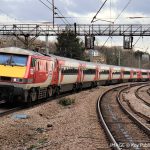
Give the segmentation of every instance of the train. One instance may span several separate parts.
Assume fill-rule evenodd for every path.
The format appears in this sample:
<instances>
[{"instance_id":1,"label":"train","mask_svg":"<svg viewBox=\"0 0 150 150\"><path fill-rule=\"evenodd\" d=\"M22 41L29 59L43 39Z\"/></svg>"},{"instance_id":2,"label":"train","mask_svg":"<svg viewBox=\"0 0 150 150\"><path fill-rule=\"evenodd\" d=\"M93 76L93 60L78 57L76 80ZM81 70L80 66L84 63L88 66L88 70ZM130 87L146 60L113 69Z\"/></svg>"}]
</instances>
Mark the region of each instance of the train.
<instances>
[{"instance_id":1,"label":"train","mask_svg":"<svg viewBox=\"0 0 150 150\"><path fill-rule=\"evenodd\" d=\"M7 47L5 48L0 48L0 100L4 100L9 103L15 103L19 102L24 103L31 103L37 100L54 96L54 95L58 95L62 92L70 91L74 91L74 92L82 90L84 88L91 87L91 88L102 85L108 85L112 84L125 82L146 81L150 80L150 70L117 66L103 64L83 61L68 58L57 56L50 54L46 55L41 53L15 47Z\"/></svg>"}]
</instances>

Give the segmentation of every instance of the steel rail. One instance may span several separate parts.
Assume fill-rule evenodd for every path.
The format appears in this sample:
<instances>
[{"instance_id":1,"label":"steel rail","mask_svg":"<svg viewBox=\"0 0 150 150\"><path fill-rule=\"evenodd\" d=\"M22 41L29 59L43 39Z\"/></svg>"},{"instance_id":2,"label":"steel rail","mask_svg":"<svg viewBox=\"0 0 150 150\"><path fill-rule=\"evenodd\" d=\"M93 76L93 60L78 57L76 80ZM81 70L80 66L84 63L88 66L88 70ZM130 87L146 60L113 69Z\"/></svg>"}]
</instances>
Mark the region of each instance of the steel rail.
<instances>
[{"instance_id":1,"label":"steel rail","mask_svg":"<svg viewBox=\"0 0 150 150\"><path fill-rule=\"evenodd\" d=\"M141 86L135 90L135 96L142 101L148 106L150 107L150 103L149 103L146 101L140 96L139 95L138 93L141 88L148 86L150 86L149 84L147 85L145 85ZM148 93L148 89L146 92Z\"/></svg>"},{"instance_id":2,"label":"steel rail","mask_svg":"<svg viewBox=\"0 0 150 150\"><path fill-rule=\"evenodd\" d=\"M125 87L128 85L120 85L122 86L118 86L114 88L110 89L106 91L98 98L97 105L97 109L98 119L99 117L101 124L102 122L102 126L104 127L105 132L109 139L112 144L113 142L113 145L115 145L114 149L117 150L121 150L121 148L120 148L118 143L116 141L108 127L106 123L102 114L101 103L104 96L109 92L115 89L120 88L125 86Z\"/></svg>"},{"instance_id":3,"label":"steel rail","mask_svg":"<svg viewBox=\"0 0 150 150\"><path fill-rule=\"evenodd\" d=\"M9 110L5 110L2 112L0 112L0 117L10 114L19 110L23 109L23 107L22 106L18 106L18 107L7 109Z\"/></svg>"},{"instance_id":4,"label":"steel rail","mask_svg":"<svg viewBox=\"0 0 150 150\"><path fill-rule=\"evenodd\" d=\"M125 85L118 86L114 88L112 88L106 91L98 98L97 105L97 111L98 117L105 131L105 132L109 139L111 143L114 143L112 144L116 146L112 148L116 150L121 150L121 148L120 148L118 143L117 143L115 138L113 136L106 123L102 114L102 112L101 103L104 96L109 92L116 89L120 88L125 87L125 88L119 91L116 97L120 107L127 115L129 115L132 120L145 131L146 131L149 136L150 134L150 129L148 128L144 125L138 120L129 112L124 108L120 101L120 95L122 91L129 88L129 86L130 85L130 87L132 86L136 86L140 84L144 84L142 83L134 83L134 84Z\"/></svg>"},{"instance_id":5,"label":"steel rail","mask_svg":"<svg viewBox=\"0 0 150 150\"><path fill-rule=\"evenodd\" d=\"M123 89L118 92L117 96L117 100L121 108L131 119L132 120L139 126L139 128L143 130L143 132L144 130L146 134L149 135L150 135L150 128L149 128L146 126L138 119L130 112L125 108L121 102L120 96L121 98L121 93L125 90L126 90L130 87L127 87Z\"/></svg>"}]
</instances>

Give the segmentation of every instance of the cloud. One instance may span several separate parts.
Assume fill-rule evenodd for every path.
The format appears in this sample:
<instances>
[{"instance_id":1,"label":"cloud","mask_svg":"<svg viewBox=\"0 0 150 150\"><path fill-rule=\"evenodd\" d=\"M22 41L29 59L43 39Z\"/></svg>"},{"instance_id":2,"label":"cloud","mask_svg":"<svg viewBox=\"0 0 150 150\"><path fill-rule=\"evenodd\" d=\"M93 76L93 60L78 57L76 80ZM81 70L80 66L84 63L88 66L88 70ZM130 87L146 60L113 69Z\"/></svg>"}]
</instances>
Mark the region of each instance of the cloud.
<instances>
[{"instance_id":1,"label":"cloud","mask_svg":"<svg viewBox=\"0 0 150 150\"><path fill-rule=\"evenodd\" d=\"M69 0L58 0L61 2L59 3L65 4L66 7L66 5L71 7L72 6L76 6L76 5L75 1Z\"/></svg>"},{"instance_id":2,"label":"cloud","mask_svg":"<svg viewBox=\"0 0 150 150\"><path fill-rule=\"evenodd\" d=\"M14 22L14 23L18 23L19 21L15 19L5 15L0 15L0 24L6 24Z\"/></svg>"}]
</instances>

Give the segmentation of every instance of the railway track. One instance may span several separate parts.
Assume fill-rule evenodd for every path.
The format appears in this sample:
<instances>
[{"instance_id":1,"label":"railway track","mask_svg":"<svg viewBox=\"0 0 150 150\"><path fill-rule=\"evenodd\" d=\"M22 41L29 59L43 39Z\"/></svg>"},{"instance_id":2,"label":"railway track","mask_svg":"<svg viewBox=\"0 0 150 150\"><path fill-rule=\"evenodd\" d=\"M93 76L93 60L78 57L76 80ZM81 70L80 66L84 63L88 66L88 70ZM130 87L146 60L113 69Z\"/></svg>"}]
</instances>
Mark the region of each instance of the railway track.
<instances>
[{"instance_id":1,"label":"railway track","mask_svg":"<svg viewBox=\"0 0 150 150\"><path fill-rule=\"evenodd\" d=\"M137 94L138 89L147 88L148 85L146 83L145 85L135 86L128 88L128 87L124 89L121 91L119 96L120 100L120 101L124 107L124 108L128 110L128 112L129 112L141 122L143 122L144 125L148 128L150 128L150 115L148 111L150 110L149 104L148 100L149 102L149 97L147 94L147 99L144 97L145 98L139 97L144 94L145 96L146 92L139 94L139 93ZM141 109L142 106L142 111Z\"/></svg>"},{"instance_id":2,"label":"railway track","mask_svg":"<svg viewBox=\"0 0 150 150\"><path fill-rule=\"evenodd\" d=\"M53 100L62 98L66 96L70 95L70 93L74 93L72 91L68 91L68 92L61 93L61 94L57 96L53 96L49 98L40 99L40 100L27 104L23 105L24 104L17 105L19 106L15 105L17 106L13 105L13 106L6 104L7 103L3 100L0 101L0 117L5 116L3 115L7 115L20 110L25 109L30 109L41 106L42 105L43 105L48 102Z\"/></svg>"},{"instance_id":3,"label":"railway track","mask_svg":"<svg viewBox=\"0 0 150 150\"><path fill-rule=\"evenodd\" d=\"M135 96L142 101L148 106L150 107L150 94L149 93L150 85L149 84L147 85L143 85L137 88L135 92Z\"/></svg>"},{"instance_id":4,"label":"railway track","mask_svg":"<svg viewBox=\"0 0 150 150\"><path fill-rule=\"evenodd\" d=\"M150 147L150 129L146 127L145 126L145 125L134 117L132 115L128 110L126 110L120 101L120 96L121 92L125 89L129 88L128 85L126 85L122 86L116 87L107 91L100 97L99 98L97 105L98 113L98 115L103 126L109 138L110 142L110 147L117 150L126 149L137 149L148 150Z\"/></svg>"},{"instance_id":5,"label":"railway track","mask_svg":"<svg viewBox=\"0 0 150 150\"><path fill-rule=\"evenodd\" d=\"M0 117L4 116L17 111L23 109L23 106L10 106L6 105L5 101L0 101Z\"/></svg>"}]
</instances>

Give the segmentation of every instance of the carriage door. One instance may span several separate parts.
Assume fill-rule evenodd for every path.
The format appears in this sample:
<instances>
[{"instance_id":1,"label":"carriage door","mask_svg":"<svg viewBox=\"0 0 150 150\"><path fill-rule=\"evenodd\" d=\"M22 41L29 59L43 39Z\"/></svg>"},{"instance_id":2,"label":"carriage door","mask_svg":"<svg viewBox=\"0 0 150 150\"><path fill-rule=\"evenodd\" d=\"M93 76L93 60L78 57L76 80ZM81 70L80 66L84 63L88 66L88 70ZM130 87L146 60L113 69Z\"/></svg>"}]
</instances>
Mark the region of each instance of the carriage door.
<instances>
[{"instance_id":1,"label":"carriage door","mask_svg":"<svg viewBox=\"0 0 150 150\"><path fill-rule=\"evenodd\" d=\"M46 64L46 70L47 78L49 81L49 83L51 83L53 74L54 66L54 61L47 61Z\"/></svg>"}]
</instances>

